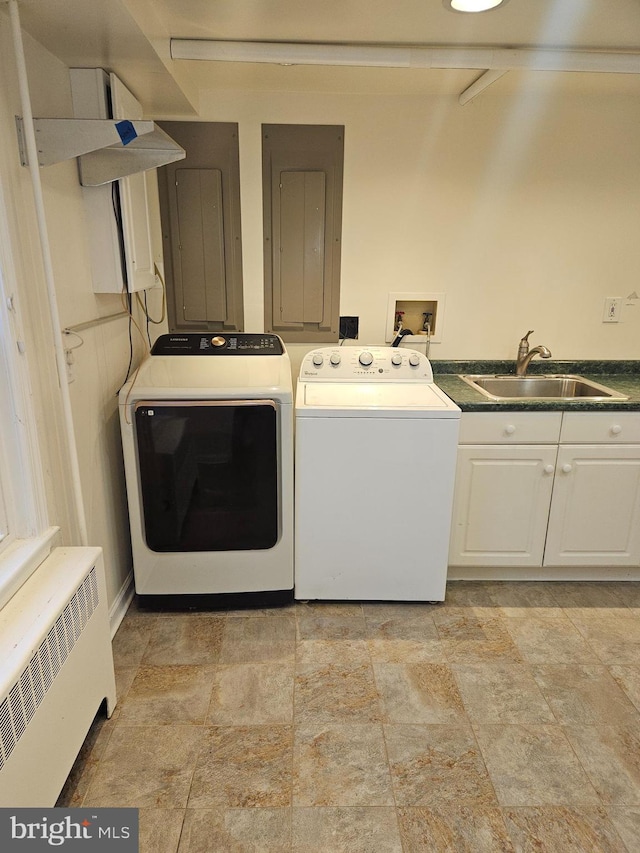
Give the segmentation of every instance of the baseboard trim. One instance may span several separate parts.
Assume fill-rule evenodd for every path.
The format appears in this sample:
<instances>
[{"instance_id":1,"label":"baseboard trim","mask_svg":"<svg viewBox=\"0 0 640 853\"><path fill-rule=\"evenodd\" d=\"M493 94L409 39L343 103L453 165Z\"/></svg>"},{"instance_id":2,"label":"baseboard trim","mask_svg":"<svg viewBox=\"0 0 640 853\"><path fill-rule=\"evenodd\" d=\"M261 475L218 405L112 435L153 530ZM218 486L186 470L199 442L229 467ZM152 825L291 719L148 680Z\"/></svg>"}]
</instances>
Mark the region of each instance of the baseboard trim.
<instances>
[{"instance_id":1,"label":"baseboard trim","mask_svg":"<svg viewBox=\"0 0 640 853\"><path fill-rule=\"evenodd\" d=\"M483 580L523 581L585 581L598 582L640 581L640 567L522 567L476 567L450 566L447 575L448 581L457 581L466 580L470 581Z\"/></svg>"},{"instance_id":2,"label":"baseboard trim","mask_svg":"<svg viewBox=\"0 0 640 853\"><path fill-rule=\"evenodd\" d=\"M133 599L135 590L134 585L134 578L133 571L130 571L126 578L110 608L109 612L109 616L111 639L113 639Z\"/></svg>"}]
</instances>

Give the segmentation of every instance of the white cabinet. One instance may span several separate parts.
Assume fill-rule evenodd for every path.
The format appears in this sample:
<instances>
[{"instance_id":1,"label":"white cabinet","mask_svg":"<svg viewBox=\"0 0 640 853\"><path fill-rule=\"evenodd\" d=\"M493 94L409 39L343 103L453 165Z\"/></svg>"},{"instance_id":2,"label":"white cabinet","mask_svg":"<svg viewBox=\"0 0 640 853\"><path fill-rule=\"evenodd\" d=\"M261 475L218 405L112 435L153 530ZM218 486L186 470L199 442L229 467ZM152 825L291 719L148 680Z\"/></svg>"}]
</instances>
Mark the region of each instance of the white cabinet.
<instances>
[{"instance_id":1,"label":"white cabinet","mask_svg":"<svg viewBox=\"0 0 640 853\"><path fill-rule=\"evenodd\" d=\"M640 413L564 413L545 551L544 566L640 566Z\"/></svg>"},{"instance_id":2,"label":"white cabinet","mask_svg":"<svg viewBox=\"0 0 640 853\"><path fill-rule=\"evenodd\" d=\"M138 173L119 180L119 185L128 290L133 292L153 287L156 282L156 275L154 265L154 244L152 234L152 209L157 209L156 217L159 221L159 206L156 169ZM110 84L113 119L143 119L143 113L141 105L113 72L110 76Z\"/></svg>"},{"instance_id":3,"label":"white cabinet","mask_svg":"<svg viewBox=\"0 0 640 853\"><path fill-rule=\"evenodd\" d=\"M159 205L156 174L154 169L121 179L114 183L82 189L86 212L91 264L93 291L99 293L121 293L125 288L125 274L129 293L153 287L157 283L155 267L162 269L162 252ZM72 68L70 76L74 116L78 118L97 118L142 119L142 107L116 76L97 68Z\"/></svg>"},{"instance_id":4,"label":"white cabinet","mask_svg":"<svg viewBox=\"0 0 640 853\"><path fill-rule=\"evenodd\" d=\"M506 566L513 567L540 566L542 562L562 417L562 412L508 412L463 413L461 417L449 563L456 566Z\"/></svg>"},{"instance_id":5,"label":"white cabinet","mask_svg":"<svg viewBox=\"0 0 640 853\"><path fill-rule=\"evenodd\" d=\"M556 447L524 445L512 447L492 446L463 446L459 447L449 562L454 565L539 566L542 562L557 451Z\"/></svg>"},{"instance_id":6,"label":"white cabinet","mask_svg":"<svg viewBox=\"0 0 640 853\"><path fill-rule=\"evenodd\" d=\"M508 412L500 413L462 413L449 561L454 566L524 567L529 566L640 566L640 413Z\"/></svg>"}]
</instances>

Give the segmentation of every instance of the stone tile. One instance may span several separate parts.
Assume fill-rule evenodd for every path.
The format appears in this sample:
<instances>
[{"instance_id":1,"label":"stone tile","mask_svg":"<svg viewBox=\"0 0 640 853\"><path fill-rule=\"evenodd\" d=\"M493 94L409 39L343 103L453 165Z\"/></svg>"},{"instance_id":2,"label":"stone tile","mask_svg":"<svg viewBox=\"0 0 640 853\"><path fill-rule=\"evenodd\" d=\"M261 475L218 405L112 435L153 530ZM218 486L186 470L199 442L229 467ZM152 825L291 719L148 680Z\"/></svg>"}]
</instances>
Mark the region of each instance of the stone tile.
<instances>
[{"instance_id":1,"label":"stone tile","mask_svg":"<svg viewBox=\"0 0 640 853\"><path fill-rule=\"evenodd\" d=\"M101 709L95 717L56 803L58 807L72 808L81 807L91 781L97 769L115 727L114 717L107 719L104 709Z\"/></svg>"},{"instance_id":2,"label":"stone tile","mask_svg":"<svg viewBox=\"0 0 640 853\"><path fill-rule=\"evenodd\" d=\"M157 614L140 614L131 616L127 614L121 623L113 639L112 644L114 663L116 669L127 667L137 667L141 662L150 640L154 628L158 618Z\"/></svg>"},{"instance_id":3,"label":"stone tile","mask_svg":"<svg viewBox=\"0 0 640 853\"><path fill-rule=\"evenodd\" d=\"M117 703L112 719L116 719L119 714L121 707L123 701L126 697L138 671L138 667L135 666L131 667L122 667L115 670L116 691L117 699Z\"/></svg>"},{"instance_id":4,"label":"stone tile","mask_svg":"<svg viewBox=\"0 0 640 853\"><path fill-rule=\"evenodd\" d=\"M627 849L621 841L604 807L591 807L582 809L556 806L508 809L503 810L505 822L516 851L540 851L540 853L585 853L589 851L600 853L627 853Z\"/></svg>"},{"instance_id":5,"label":"stone tile","mask_svg":"<svg viewBox=\"0 0 640 853\"><path fill-rule=\"evenodd\" d=\"M477 727L475 732L492 782L502 806L539 805L585 805L598 804L599 800L589 780L560 727L549 725L488 725Z\"/></svg>"},{"instance_id":6,"label":"stone tile","mask_svg":"<svg viewBox=\"0 0 640 853\"><path fill-rule=\"evenodd\" d=\"M192 726L125 726L117 724L91 781L83 804L87 806L104 807L172 808L179 809L186 806L190 783L203 736L203 728Z\"/></svg>"},{"instance_id":7,"label":"stone tile","mask_svg":"<svg viewBox=\"0 0 640 853\"><path fill-rule=\"evenodd\" d=\"M438 639L429 640L421 642L412 640L392 639L368 639L367 645L372 661L376 662L397 663L446 663L446 657L442 642Z\"/></svg>"},{"instance_id":8,"label":"stone tile","mask_svg":"<svg viewBox=\"0 0 640 853\"><path fill-rule=\"evenodd\" d=\"M224 664L239 663L253 663L283 660L293 660L295 653L295 620L290 617L266 617L262 618L244 617L235 617L226 621L224 636L219 662Z\"/></svg>"},{"instance_id":9,"label":"stone tile","mask_svg":"<svg viewBox=\"0 0 640 853\"><path fill-rule=\"evenodd\" d=\"M215 809L187 809L178 853L212 853L216 851L223 853L288 853L291 849L291 808L256 808L236 809L219 807Z\"/></svg>"},{"instance_id":10,"label":"stone tile","mask_svg":"<svg viewBox=\"0 0 640 853\"><path fill-rule=\"evenodd\" d=\"M603 665L533 665L532 670L535 679L560 724L609 725L632 723L640 720L637 710Z\"/></svg>"},{"instance_id":11,"label":"stone tile","mask_svg":"<svg viewBox=\"0 0 640 853\"><path fill-rule=\"evenodd\" d=\"M368 645L365 640L302 640L297 642L296 651L296 661L298 665L311 665L322 666L328 664L346 664L353 665L370 663L370 655Z\"/></svg>"},{"instance_id":12,"label":"stone tile","mask_svg":"<svg viewBox=\"0 0 640 853\"><path fill-rule=\"evenodd\" d=\"M640 849L640 583L496 582L449 582L444 603L315 602L282 608L216 613L156 614L131 607L113 641L119 702L111 721L98 714L57 805L64 806L132 806L141 808L141 853L179 853L319 851L323 853L404 851L488 853L511 850L562 853L613 853ZM210 689L212 700L202 723Z\"/></svg>"},{"instance_id":13,"label":"stone tile","mask_svg":"<svg viewBox=\"0 0 640 853\"><path fill-rule=\"evenodd\" d=\"M609 666L609 672L638 710L640 711L640 666Z\"/></svg>"},{"instance_id":14,"label":"stone tile","mask_svg":"<svg viewBox=\"0 0 640 853\"><path fill-rule=\"evenodd\" d=\"M505 626L505 620L501 618L493 618L477 617L455 609L438 611L434 618L447 659L452 663L479 663L493 661L521 662L521 656Z\"/></svg>"},{"instance_id":15,"label":"stone tile","mask_svg":"<svg viewBox=\"0 0 640 853\"><path fill-rule=\"evenodd\" d=\"M304 725L296 728L294 740L294 780L293 803L296 807L329 806L393 806L393 797L382 729L379 725L330 725Z\"/></svg>"},{"instance_id":16,"label":"stone tile","mask_svg":"<svg viewBox=\"0 0 640 853\"><path fill-rule=\"evenodd\" d=\"M621 582L617 585L615 590L616 594L625 605L635 611L636 615L639 615L640 607L640 582L636 581L634 582Z\"/></svg>"},{"instance_id":17,"label":"stone tile","mask_svg":"<svg viewBox=\"0 0 640 853\"><path fill-rule=\"evenodd\" d=\"M629 853L634 853L638 848L638 839L640 839L640 807L614 807L609 810L609 816L618 833L626 845Z\"/></svg>"},{"instance_id":18,"label":"stone tile","mask_svg":"<svg viewBox=\"0 0 640 853\"><path fill-rule=\"evenodd\" d=\"M560 610L561 618L550 619L537 617L517 618L509 618L505 620L505 626L524 660L530 663L599 663L599 658L570 620L564 616L564 611Z\"/></svg>"},{"instance_id":19,"label":"stone tile","mask_svg":"<svg viewBox=\"0 0 640 853\"><path fill-rule=\"evenodd\" d=\"M322 614L335 616L363 618L363 605L359 602L337 601L309 601L307 602L297 602L296 607L296 611L297 615Z\"/></svg>"},{"instance_id":20,"label":"stone tile","mask_svg":"<svg viewBox=\"0 0 640 853\"><path fill-rule=\"evenodd\" d=\"M143 724L172 725L176 723L191 724L202 724L205 720L213 685L214 667L196 666L141 666L121 706L119 719L122 724Z\"/></svg>"},{"instance_id":21,"label":"stone tile","mask_svg":"<svg viewBox=\"0 0 640 853\"><path fill-rule=\"evenodd\" d=\"M470 615L479 616L483 615L487 618L499 617L498 606L492 596L492 592L497 582L487 581L448 581L446 589L445 601L434 609L434 618L440 610L463 609Z\"/></svg>"},{"instance_id":22,"label":"stone tile","mask_svg":"<svg viewBox=\"0 0 640 853\"><path fill-rule=\"evenodd\" d=\"M295 707L295 718L297 723L360 722L378 722L383 718L378 694L374 680L373 670L370 664L328 664L323 665L301 664L297 666L294 697Z\"/></svg>"},{"instance_id":23,"label":"stone tile","mask_svg":"<svg viewBox=\"0 0 640 853\"><path fill-rule=\"evenodd\" d=\"M464 707L472 722L479 724L515 723L530 724L543 723L556 723L555 718L543 696L528 666L520 664L489 663L487 664L454 664L452 668L463 699Z\"/></svg>"},{"instance_id":24,"label":"stone tile","mask_svg":"<svg viewBox=\"0 0 640 853\"><path fill-rule=\"evenodd\" d=\"M565 726L566 735L600 797L606 804L640 806L640 724L630 726Z\"/></svg>"},{"instance_id":25,"label":"stone tile","mask_svg":"<svg viewBox=\"0 0 640 853\"><path fill-rule=\"evenodd\" d=\"M396 803L400 807L429 807L455 805L472 805L476 807L497 806L496 797L478 746L470 727L441 725L385 725L384 730Z\"/></svg>"},{"instance_id":26,"label":"stone tile","mask_svg":"<svg viewBox=\"0 0 640 853\"><path fill-rule=\"evenodd\" d=\"M619 664L636 664L640 658L640 620L629 610L580 609L568 612L572 621L603 663L612 665Z\"/></svg>"},{"instance_id":27,"label":"stone tile","mask_svg":"<svg viewBox=\"0 0 640 853\"><path fill-rule=\"evenodd\" d=\"M157 618L149 647L144 654L143 663L152 666L187 665L203 665L216 663L219 657L225 620L215 616L194 614L164 615Z\"/></svg>"},{"instance_id":28,"label":"stone tile","mask_svg":"<svg viewBox=\"0 0 640 853\"><path fill-rule=\"evenodd\" d=\"M374 663L374 671L377 688L381 698L385 722L398 723L429 723L454 724L466 721L466 716L456 682L450 667L444 664L409 663L405 664L385 663Z\"/></svg>"},{"instance_id":29,"label":"stone tile","mask_svg":"<svg viewBox=\"0 0 640 853\"><path fill-rule=\"evenodd\" d=\"M490 597L498 606L501 616L508 618L528 618L547 619L564 618L564 614L553 593L554 584L541 582L500 582L492 585L490 589Z\"/></svg>"},{"instance_id":30,"label":"stone tile","mask_svg":"<svg viewBox=\"0 0 640 853\"><path fill-rule=\"evenodd\" d=\"M406 640L418 642L437 641L439 636L432 615L433 606L426 604L367 604L363 605L367 637L371 639L384 640Z\"/></svg>"},{"instance_id":31,"label":"stone tile","mask_svg":"<svg viewBox=\"0 0 640 853\"><path fill-rule=\"evenodd\" d=\"M597 609L620 610L625 608L624 600L619 596L619 584L604 582L556 582L553 586L553 593L554 597L561 607L569 610L578 609Z\"/></svg>"},{"instance_id":32,"label":"stone tile","mask_svg":"<svg viewBox=\"0 0 640 853\"><path fill-rule=\"evenodd\" d=\"M514 853L514 848L507 833L500 809L495 807L451 806L429 808L400 808L398 814L404 853L453 853L453 851L468 851L468 853Z\"/></svg>"},{"instance_id":33,"label":"stone tile","mask_svg":"<svg viewBox=\"0 0 640 853\"><path fill-rule=\"evenodd\" d=\"M185 813L185 809L162 809L144 808L139 810L139 853L177 853Z\"/></svg>"},{"instance_id":34,"label":"stone tile","mask_svg":"<svg viewBox=\"0 0 640 853\"><path fill-rule=\"evenodd\" d=\"M366 638L366 628L361 604L356 608L349 605L345 605L338 609L334 607L308 606L297 611L297 635L299 640L361 640Z\"/></svg>"},{"instance_id":35,"label":"stone tile","mask_svg":"<svg viewBox=\"0 0 640 853\"><path fill-rule=\"evenodd\" d=\"M222 611L218 611L218 615L225 617L232 618L240 617L244 618L259 617L276 617L295 618L295 614L297 605L295 601L278 606L261 608L255 607L249 607L234 609L229 609Z\"/></svg>"},{"instance_id":36,"label":"stone tile","mask_svg":"<svg viewBox=\"0 0 640 853\"><path fill-rule=\"evenodd\" d=\"M251 807L274 808L289 806L291 802L292 731L290 726L240 726L236 727L211 727L205 730L204 744L196 765L187 807L197 809L221 806L241 808Z\"/></svg>"},{"instance_id":37,"label":"stone tile","mask_svg":"<svg viewBox=\"0 0 640 853\"><path fill-rule=\"evenodd\" d=\"M402 853L395 809L390 807L375 807L317 808L293 808L293 837L292 850L296 853Z\"/></svg>"},{"instance_id":38,"label":"stone tile","mask_svg":"<svg viewBox=\"0 0 640 853\"><path fill-rule=\"evenodd\" d=\"M294 667L293 662L275 662L277 663L238 664L219 667L213 680L213 691L207 718L207 724L228 726L235 725L285 725L293 722L293 703Z\"/></svg>"},{"instance_id":39,"label":"stone tile","mask_svg":"<svg viewBox=\"0 0 640 853\"><path fill-rule=\"evenodd\" d=\"M361 606L365 620L379 621L390 620L394 621L397 619L411 621L431 620L434 610L441 604L433 604L423 601L364 601Z\"/></svg>"}]
</instances>

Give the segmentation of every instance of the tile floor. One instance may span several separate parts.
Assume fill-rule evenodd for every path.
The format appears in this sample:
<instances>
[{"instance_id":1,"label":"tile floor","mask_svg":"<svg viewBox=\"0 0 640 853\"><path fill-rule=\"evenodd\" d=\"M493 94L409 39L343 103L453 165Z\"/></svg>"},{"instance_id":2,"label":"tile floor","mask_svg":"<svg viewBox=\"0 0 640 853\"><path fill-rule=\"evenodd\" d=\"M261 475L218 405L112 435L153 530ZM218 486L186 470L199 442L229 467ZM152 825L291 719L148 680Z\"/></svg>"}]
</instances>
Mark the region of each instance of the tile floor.
<instances>
[{"instance_id":1,"label":"tile floor","mask_svg":"<svg viewBox=\"0 0 640 853\"><path fill-rule=\"evenodd\" d=\"M640 583L449 583L447 602L439 605L347 603L296 604L285 609L182 614L140 612L133 604L113 641L120 701L110 721L99 713L58 804L140 807L142 853L237 853L241 851L345 853L408 851L532 851L556 853L640 852Z\"/></svg>"}]
</instances>

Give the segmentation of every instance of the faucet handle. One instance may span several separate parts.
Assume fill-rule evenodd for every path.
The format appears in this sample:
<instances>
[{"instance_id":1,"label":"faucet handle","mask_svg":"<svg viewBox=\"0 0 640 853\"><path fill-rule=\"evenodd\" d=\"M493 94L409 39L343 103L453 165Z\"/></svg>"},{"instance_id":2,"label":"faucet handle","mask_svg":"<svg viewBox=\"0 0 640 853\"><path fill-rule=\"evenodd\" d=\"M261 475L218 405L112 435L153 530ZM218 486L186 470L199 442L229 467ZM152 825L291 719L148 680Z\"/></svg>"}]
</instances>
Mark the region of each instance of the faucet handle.
<instances>
[{"instance_id":1,"label":"faucet handle","mask_svg":"<svg viewBox=\"0 0 640 853\"><path fill-rule=\"evenodd\" d=\"M528 337L532 334L534 330L529 330L519 343L517 356L518 360L525 357L529 353L529 348Z\"/></svg>"}]
</instances>

